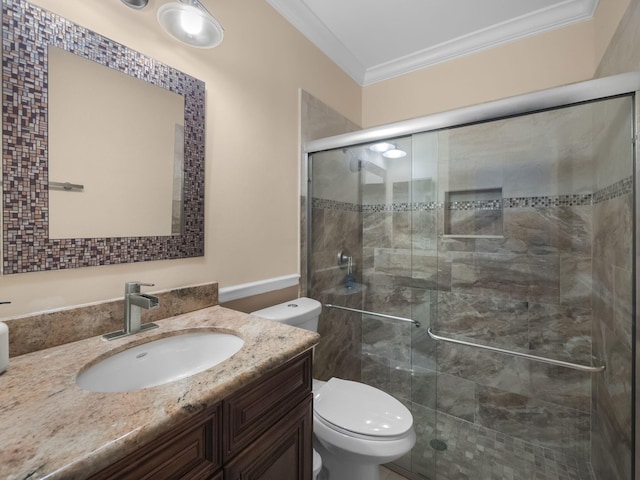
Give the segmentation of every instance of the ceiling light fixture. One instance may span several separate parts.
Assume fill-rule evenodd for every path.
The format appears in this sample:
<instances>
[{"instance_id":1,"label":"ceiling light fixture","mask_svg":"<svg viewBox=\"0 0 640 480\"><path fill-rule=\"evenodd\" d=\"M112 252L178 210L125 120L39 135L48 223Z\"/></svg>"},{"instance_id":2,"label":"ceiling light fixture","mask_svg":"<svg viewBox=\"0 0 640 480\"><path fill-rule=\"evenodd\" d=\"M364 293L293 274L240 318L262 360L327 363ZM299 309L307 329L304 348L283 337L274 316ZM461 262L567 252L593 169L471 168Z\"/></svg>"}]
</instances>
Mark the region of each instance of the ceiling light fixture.
<instances>
[{"instance_id":1,"label":"ceiling light fixture","mask_svg":"<svg viewBox=\"0 0 640 480\"><path fill-rule=\"evenodd\" d=\"M395 148L385 151L382 155L386 158L395 159L404 157L408 154L406 152L400 149L393 147Z\"/></svg>"},{"instance_id":2,"label":"ceiling light fixture","mask_svg":"<svg viewBox=\"0 0 640 480\"><path fill-rule=\"evenodd\" d=\"M123 3L132 8L137 9L141 9L145 7L148 3L148 0L122 0Z\"/></svg>"},{"instance_id":3,"label":"ceiling light fixture","mask_svg":"<svg viewBox=\"0 0 640 480\"><path fill-rule=\"evenodd\" d=\"M390 150L394 149L396 147L392 144L387 142L381 142L371 145L369 148L371 151L381 153Z\"/></svg>"},{"instance_id":4,"label":"ceiling light fixture","mask_svg":"<svg viewBox=\"0 0 640 480\"><path fill-rule=\"evenodd\" d=\"M178 2L174 2L163 5L158 9L157 16L158 21L163 29L175 39L188 45L200 48L213 48L217 46L222 42L224 34L223 28L198 0L181 0Z\"/></svg>"}]
</instances>

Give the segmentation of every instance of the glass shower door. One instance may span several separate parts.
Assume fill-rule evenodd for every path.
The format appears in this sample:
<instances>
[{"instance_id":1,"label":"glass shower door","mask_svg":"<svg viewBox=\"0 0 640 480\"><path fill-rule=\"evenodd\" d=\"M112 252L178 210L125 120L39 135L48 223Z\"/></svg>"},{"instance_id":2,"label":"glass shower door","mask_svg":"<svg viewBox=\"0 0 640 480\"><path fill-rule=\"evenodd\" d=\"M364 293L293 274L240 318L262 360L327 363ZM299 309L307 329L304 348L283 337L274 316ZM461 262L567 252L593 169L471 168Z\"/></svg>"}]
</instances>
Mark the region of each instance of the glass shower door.
<instances>
[{"instance_id":1,"label":"glass shower door","mask_svg":"<svg viewBox=\"0 0 640 480\"><path fill-rule=\"evenodd\" d=\"M437 317L431 327L439 336L586 365L597 364L617 365L615 372L589 373L444 341L437 342L437 435L443 449L436 454L436 478L592 479L592 461L597 479L630 479L631 350L632 196L632 98L627 96L439 131L438 198L438 270L440 278L436 303ZM605 445L612 438L618 439L621 450Z\"/></svg>"},{"instance_id":2,"label":"glass shower door","mask_svg":"<svg viewBox=\"0 0 640 480\"><path fill-rule=\"evenodd\" d=\"M384 142L407 155L389 158L372 143L313 153L311 162L309 294L325 304L319 326L321 337L314 359L316 379L336 377L361 381L393 395L411 409L418 441L411 452L388 466L412 480L516 479L521 480L631 480L633 211L633 96L627 95L501 119L389 139ZM491 347L584 365L607 365L605 373L591 373L480 348ZM457 345L448 340L466 341L478 346ZM446 340L433 340L428 330Z\"/></svg>"}]
</instances>

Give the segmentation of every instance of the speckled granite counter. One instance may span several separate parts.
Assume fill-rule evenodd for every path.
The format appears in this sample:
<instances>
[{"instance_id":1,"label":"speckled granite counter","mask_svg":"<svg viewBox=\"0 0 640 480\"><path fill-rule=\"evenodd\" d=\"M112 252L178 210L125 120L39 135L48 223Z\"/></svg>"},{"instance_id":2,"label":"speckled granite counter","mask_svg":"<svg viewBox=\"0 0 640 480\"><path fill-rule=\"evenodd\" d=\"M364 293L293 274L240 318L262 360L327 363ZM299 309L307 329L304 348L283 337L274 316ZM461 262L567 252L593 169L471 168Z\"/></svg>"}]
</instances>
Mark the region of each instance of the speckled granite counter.
<instances>
[{"instance_id":1,"label":"speckled granite counter","mask_svg":"<svg viewBox=\"0 0 640 480\"><path fill-rule=\"evenodd\" d=\"M253 317L239 312L216 306L155 322L160 328L109 342L96 337L12 358L9 369L0 376L0 479L84 479L215 403L249 382L313 346L318 340L317 334ZM132 346L185 330L205 329L237 334L246 342L243 348L228 360L208 370L176 382L131 392L113 393L97 393L83 390L74 383L77 373L97 360Z\"/></svg>"}]
</instances>

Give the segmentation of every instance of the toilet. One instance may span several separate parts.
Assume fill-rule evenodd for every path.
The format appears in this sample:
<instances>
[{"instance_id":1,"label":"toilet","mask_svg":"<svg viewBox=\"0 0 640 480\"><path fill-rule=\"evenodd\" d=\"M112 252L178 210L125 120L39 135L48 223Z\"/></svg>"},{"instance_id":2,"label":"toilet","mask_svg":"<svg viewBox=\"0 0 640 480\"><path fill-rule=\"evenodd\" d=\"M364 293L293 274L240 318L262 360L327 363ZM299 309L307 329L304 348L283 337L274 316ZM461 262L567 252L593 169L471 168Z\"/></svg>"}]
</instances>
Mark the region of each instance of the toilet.
<instances>
[{"instance_id":1,"label":"toilet","mask_svg":"<svg viewBox=\"0 0 640 480\"><path fill-rule=\"evenodd\" d=\"M325 381L313 380L314 405L313 409L314 455L319 454L323 466L321 480L379 480L379 465L395 460L410 451L416 440L412 416L409 410L395 398L380 390L362 383L335 378ZM298 299L253 312L252 315L309 330L316 331L322 306L318 301L303 297Z\"/></svg>"}]
</instances>

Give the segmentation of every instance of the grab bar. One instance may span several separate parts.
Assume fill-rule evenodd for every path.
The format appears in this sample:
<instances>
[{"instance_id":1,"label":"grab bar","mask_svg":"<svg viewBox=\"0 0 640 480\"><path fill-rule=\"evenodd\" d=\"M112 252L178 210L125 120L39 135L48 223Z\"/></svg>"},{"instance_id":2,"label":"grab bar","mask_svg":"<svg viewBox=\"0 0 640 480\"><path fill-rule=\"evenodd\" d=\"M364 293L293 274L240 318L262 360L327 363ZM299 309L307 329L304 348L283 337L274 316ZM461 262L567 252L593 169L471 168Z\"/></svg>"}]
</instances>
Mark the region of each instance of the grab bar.
<instances>
[{"instance_id":1,"label":"grab bar","mask_svg":"<svg viewBox=\"0 0 640 480\"><path fill-rule=\"evenodd\" d=\"M337 309L373 316L413 323L416 327L420 327L421 324L417 321L409 318L391 315L373 312L357 309L341 306L330 304L323 305L328 308L332 308Z\"/></svg>"},{"instance_id":2,"label":"grab bar","mask_svg":"<svg viewBox=\"0 0 640 480\"><path fill-rule=\"evenodd\" d=\"M466 341L444 337L434 334L429 327L427 331L429 335L432 339L466 346L474 347L523 358L553 365L565 367L585 372L596 373L604 372L607 366L587 366L538 356L504 349L496 347L487 346Z\"/></svg>"}]
</instances>

